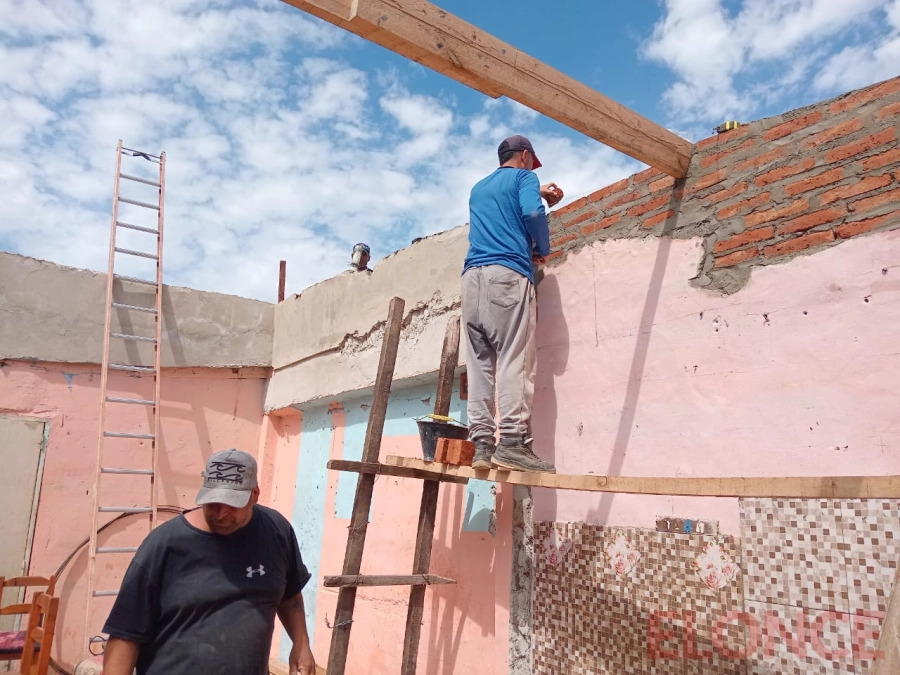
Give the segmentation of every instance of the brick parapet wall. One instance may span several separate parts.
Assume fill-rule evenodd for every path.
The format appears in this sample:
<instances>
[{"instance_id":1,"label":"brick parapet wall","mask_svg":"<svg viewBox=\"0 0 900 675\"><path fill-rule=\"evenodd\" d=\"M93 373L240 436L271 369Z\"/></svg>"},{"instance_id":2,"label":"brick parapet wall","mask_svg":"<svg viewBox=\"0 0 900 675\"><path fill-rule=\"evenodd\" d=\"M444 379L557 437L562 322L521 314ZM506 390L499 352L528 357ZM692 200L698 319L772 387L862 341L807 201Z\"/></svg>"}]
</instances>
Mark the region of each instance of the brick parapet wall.
<instances>
[{"instance_id":1,"label":"brick parapet wall","mask_svg":"<svg viewBox=\"0 0 900 675\"><path fill-rule=\"evenodd\" d=\"M566 254L598 239L654 236L703 237L705 254L693 283L725 292L734 292L745 284L753 267L783 262L799 254L807 254L874 231L900 228L900 77L822 103L752 123L696 143L687 178L679 182L652 168L585 196L551 214L551 264L564 258Z\"/></svg>"}]
</instances>

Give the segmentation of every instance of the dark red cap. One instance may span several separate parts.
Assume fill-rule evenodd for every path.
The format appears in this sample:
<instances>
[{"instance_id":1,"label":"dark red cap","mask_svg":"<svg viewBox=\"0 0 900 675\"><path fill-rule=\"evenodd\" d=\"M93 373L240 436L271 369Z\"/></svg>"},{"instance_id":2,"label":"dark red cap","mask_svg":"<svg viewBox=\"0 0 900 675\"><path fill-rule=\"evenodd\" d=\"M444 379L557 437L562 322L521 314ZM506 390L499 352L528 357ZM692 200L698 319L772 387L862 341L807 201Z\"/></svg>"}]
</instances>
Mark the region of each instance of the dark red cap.
<instances>
[{"instance_id":1,"label":"dark red cap","mask_svg":"<svg viewBox=\"0 0 900 675\"><path fill-rule=\"evenodd\" d=\"M525 136L519 135L514 135L505 139L500 145L498 149L498 157L501 157L509 151L519 151L526 150L530 152L534 158L534 163L532 168L536 169L542 166L536 154L530 141Z\"/></svg>"}]
</instances>

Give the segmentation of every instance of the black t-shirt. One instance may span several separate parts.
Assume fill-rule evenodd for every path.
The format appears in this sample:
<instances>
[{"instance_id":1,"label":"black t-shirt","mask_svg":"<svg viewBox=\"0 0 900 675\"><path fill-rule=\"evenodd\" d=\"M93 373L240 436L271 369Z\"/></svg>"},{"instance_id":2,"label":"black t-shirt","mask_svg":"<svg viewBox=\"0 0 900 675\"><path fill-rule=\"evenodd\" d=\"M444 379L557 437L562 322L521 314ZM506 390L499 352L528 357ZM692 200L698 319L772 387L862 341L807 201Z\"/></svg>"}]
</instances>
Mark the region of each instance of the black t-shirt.
<instances>
[{"instance_id":1,"label":"black t-shirt","mask_svg":"<svg viewBox=\"0 0 900 675\"><path fill-rule=\"evenodd\" d=\"M138 675L171 675L175 673L202 673L206 675L266 675L277 606L282 600L297 595L312 576L303 564L295 534L287 520L275 511L256 504L250 523L231 535L216 535L195 528L181 515L155 529L141 545L127 571L104 630L108 635L141 643L137 669Z\"/></svg>"}]
</instances>

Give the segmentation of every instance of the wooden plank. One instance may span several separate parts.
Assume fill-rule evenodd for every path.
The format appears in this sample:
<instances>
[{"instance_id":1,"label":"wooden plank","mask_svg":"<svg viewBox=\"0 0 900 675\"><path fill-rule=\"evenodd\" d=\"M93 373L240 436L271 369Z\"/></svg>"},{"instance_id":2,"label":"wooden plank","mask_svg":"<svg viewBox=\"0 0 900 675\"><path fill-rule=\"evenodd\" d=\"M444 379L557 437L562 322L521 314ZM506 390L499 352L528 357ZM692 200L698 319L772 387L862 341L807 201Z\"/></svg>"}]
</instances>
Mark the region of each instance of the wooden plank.
<instances>
[{"instance_id":1,"label":"wooden plank","mask_svg":"<svg viewBox=\"0 0 900 675\"><path fill-rule=\"evenodd\" d=\"M378 463L366 463L347 460L328 460L327 469L366 474L381 475L388 475L396 477L404 477L461 484L467 484L469 479L465 477L447 475L437 476L432 472L423 471L416 469L389 466Z\"/></svg>"},{"instance_id":2,"label":"wooden plank","mask_svg":"<svg viewBox=\"0 0 900 675\"><path fill-rule=\"evenodd\" d=\"M362 459L366 463L377 463L380 452L383 429L400 338L405 302L396 297L391 300L374 388L372 405L370 409ZM376 474L361 474L358 479L345 554L342 575L359 575ZM339 592L327 669L331 675L344 675L356 596L356 587L342 587Z\"/></svg>"},{"instance_id":3,"label":"wooden plank","mask_svg":"<svg viewBox=\"0 0 900 675\"><path fill-rule=\"evenodd\" d=\"M357 0L355 9L348 9L338 0L284 0L289 3L495 98L504 95L672 176L682 179L686 174L693 148L690 142L581 83L425 0ZM329 12L329 5L340 4L338 11Z\"/></svg>"},{"instance_id":4,"label":"wooden plank","mask_svg":"<svg viewBox=\"0 0 900 675\"><path fill-rule=\"evenodd\" d=\"M324 587L343 587L347 586L366 587L405 586L421 586L455 584L455 580L435 575L425 574L417 575L367 575L345 576L328 576L324 578Z\"/></svg>"},{"instance_id":5,"label":"wooden plank","mask_svg":"<svg viewBox=\"0 0 900 675\"><path fill-rule=\"evenodd\" d=\"M423 483L423 492L421 501L413 566L413 574L425 574L429 572L440 482L426 479ZM449 414L454 376L459 356L460 330L460 318L454 315L446 326L438 375L438 386L434 410L434 415L445 416ZM422 586L412 586L410 593L401 667L401 675L415 675L420 640L426 587Z\"/></svg>"},{"instance_id":6,"label":"wooden plank","mask_svg":"<svg viewBox=\"0 0 900 675\"><path fill-rule=\"evenodd\" d=\"M469 467L430 463L414 458L389 456L384 460L382 474L390 474L390 467L414 468L439 475L450 475L515 484L558 489L599 492L683 496L744 497L824 498L861 499L871 498L886 499L900 499L900 476L766 477L632 477L528 473L503 470L477 470Z\"/></svg>"},{"instance_id":7,"label":"wooden plank","mask_svg":"<svg viewBox=\"0 0 900 675\"><path fill-rule=\"evenodd\" d=\"M878 656L874 661L871 671L871 675L897 675L900 671L900 567L898 567L891 593L889 597L875 652Z\"/></svg>"}]
</instances>

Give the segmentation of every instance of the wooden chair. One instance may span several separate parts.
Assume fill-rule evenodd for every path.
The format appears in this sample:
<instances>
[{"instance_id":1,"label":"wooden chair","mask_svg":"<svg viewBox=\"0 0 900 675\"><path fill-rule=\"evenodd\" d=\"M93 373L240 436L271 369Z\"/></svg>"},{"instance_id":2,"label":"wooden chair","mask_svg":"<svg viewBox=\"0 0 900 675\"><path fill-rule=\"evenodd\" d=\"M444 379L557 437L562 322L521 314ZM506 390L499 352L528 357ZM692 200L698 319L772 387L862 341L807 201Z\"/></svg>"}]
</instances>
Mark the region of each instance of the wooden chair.
<instances>
[{"instance_id":1,"label":"wooden chair","mask_svg":"<svg viewBox=\"0 0 900 675\"><path fill-rule=\"evenodd\" d=\"M21 670L15 671L20 675L47 675L50 662L52 645L58 609L59 598L51 596L45 593L39 593L34 599L31 607L23 652L21 660Z\"/></svg>"},{"instance_id":2,"label":"wooden chair","mask_svg":"<svg viewBox=\"0 0 900 675\"><path fill-rule=\"evenodd\" d=\"M22 658L23 651L26 639L26 629L17 631L0 631L0 661L18 660ZM46 588L46 594L52 596L55 590L56 576L47 577L27 576L8 578L0 577L0 593L7 588L24 588L26 593L28 588ZM12 604L0 607L0 616L13 615L29 615L32 609L33 602L26 602L24 597L22 602L16 602Z\"/></svg>"}]
</instances>

